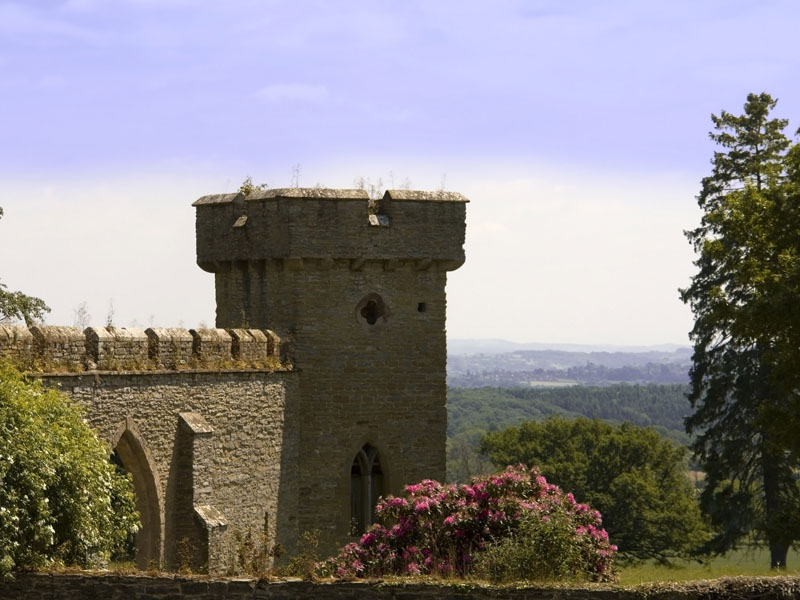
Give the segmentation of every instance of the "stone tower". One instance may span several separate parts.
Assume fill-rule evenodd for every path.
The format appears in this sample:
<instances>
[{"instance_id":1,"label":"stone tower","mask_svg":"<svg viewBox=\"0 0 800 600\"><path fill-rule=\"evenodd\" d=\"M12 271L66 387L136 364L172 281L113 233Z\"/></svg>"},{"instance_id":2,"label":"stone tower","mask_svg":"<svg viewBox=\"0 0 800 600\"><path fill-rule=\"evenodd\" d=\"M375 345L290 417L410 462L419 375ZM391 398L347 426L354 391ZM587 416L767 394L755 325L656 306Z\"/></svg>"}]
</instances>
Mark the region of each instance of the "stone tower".
<instances>
[{"instance_id":1,"label":"stone tower","mask_svg":"<svg viewBox=\"0 0 800 600\"><path fill-rule=\"evenodd\" d=\"M380 201L370 200L364 190L305 189L293 188L200 197L196 202L197 265L215 275L218 328L245 327L274 330L289 340L299 380L299 396L288 400L296 414L297 432L284 432L284 444L297 443L296 515L297 532L319 530L325 551L361 532L371 520L377 495L400 492L403 485L427 478L445 478L446 406L446 275L464 263L465 211L467 199L458 193L388 190Z\"/></svg>"}]
</instances>

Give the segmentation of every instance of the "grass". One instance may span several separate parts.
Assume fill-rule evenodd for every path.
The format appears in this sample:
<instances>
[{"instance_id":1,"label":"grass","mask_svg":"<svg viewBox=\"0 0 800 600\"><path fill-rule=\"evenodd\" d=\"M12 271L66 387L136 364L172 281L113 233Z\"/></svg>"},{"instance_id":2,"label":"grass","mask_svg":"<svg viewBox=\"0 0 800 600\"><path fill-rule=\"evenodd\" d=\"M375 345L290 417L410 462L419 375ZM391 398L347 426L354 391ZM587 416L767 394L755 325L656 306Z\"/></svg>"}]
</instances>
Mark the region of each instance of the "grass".
<instances>
[{"instance_id":1,"label":"grass","mask_svg":"<svg viewBox=\"0 0 800 600\"><path fill-rule=\"evenodd\" d=\"M641 583L667 581L684 581L739 576L800 575L800 552L790 549L787 559L788 569L779 571L769 569L769 551L765 548L753 548L733 552L721 557L716 557L705 563L689 562L676 563L675 567L665 567L650 563L629 567L619 566L619 583L625 585L635 585Z\"/></svg>"}]
</instances>

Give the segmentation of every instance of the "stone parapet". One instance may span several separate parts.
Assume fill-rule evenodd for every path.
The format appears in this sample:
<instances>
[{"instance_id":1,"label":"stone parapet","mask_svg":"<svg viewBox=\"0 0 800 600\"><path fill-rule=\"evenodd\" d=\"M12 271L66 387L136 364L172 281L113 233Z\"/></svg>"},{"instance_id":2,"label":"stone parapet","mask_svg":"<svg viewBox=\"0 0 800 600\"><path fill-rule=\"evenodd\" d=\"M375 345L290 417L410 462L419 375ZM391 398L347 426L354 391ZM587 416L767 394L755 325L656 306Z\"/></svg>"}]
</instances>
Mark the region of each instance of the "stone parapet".
<instances>
[{"instance_id":1,"label":"stone parapet","mask_svg":"<svg viewBox=\"0 0 800 600\"><path fill-rule=\"evenodd\" d=\"M429 583L396 581L346 582L268 581L245 578L212 579L181 576L162 576L99 574L26 574L0 585L0 600L48 600L56 598L112 598L209 600L214 599L243 600L247 599L282 600L289 598L300 600L432 600L444 598L456 600L550 600L557 598L568 600L703 600L733 598L748 600L767 598L796 598L800 590L800 580L797 576L769 577L731 577L711 580L647 583L634 586L575 584L571 586L544 583L512 586L489 586L470 581L462 582Z\"/></svg>"},{"instance_id":2,"label":"stone parapet","mask_svg":"<svg viewBox=\"0 0 800 600\"><path fill-rule=\"evenodd\" d=\"M265 369L276 370L288 368L289 358L279 336L272 331L252 329L211 329L149 328L89 327L82 331L77 328L39 325L32 327L1 325L0 330L0 357L22 369L43 372L117 371L122 372L169 370Z\"/></svg>"},{"instance_id":3,"label":"stone parapet","mask_svg":"<svg viewBox=\"0 0 800 600\"><path fill-rule=\"evenodd\" d=\"M37 362L52 365L53 369L78 371L86 367L86 338L83 332L75 327L51 326L31 326L30 331L33 337L33 345L35 350Z\"/></svg>"},{"instance_id":4,"label":"stone parapet","mask_svg":"<svg viewBox=\"0 0 800 600\"><path fill-rule=\"evenodd\" d=\"M439 270L453 270L464 262L465 216L466 198L459 193L441 191L433 192L388 189L381 200L370 200L364 190L343 190L308 188L292 188L256 191L246 197L242 194L226 194L200 197L196 202L197 265L210 272L216 272L242 261L278 261L290 271L321 261L322 269L332 259L351 261L399 261L405 263L432 265Z\"/></svg>"},{"instance_id":5,"label":"stone parapet","mask_svg":"<svg viewBox=\"0 0 800 600\"><path fill-rule=\"evenodd\" d=\"M138 328L96 327L88 327L84 332L86 339L86 348L89 359L87 365L90 369L93 362L95 368L101 370L137 370L146 368L149 363L149 340L144 330Z\"/></svg>"},{"instance_id":6,"label":"stone parapet","mask_svg":"<svg viewBox=\"0 0 800 600\"><path fill-rule=\"evenodd\" d=\"M225 329L204 329L190 329L189 332L193 339L193 354L202 365L209 367L221 367L230 366L232 355L232 336Z\"/></svg>"},{"instance_id":7,"label":"stone parapet","mask_svg":"<svg viewBox=\"0 0 800 600\"><path fill-rule=\"evenodd\" d=\"M2 355L13 363L21 366L25 368L30 368L33 364L29 364L35 353L33 336L29 329L23 326L14 326L0 325L0 348L2 348Z\"/></svg>"},{"instance_id":8,"label":"stone parapet","mask_svg":"<svg viewBox=\"0 0 800 600\"><path fill-rule=\"evenodd\" d=\"M168 369L188 368L192 361L194 340L192 335L188 330L176 328L149 328L145 331L149 341L149 358L159 366Z\"/></svg>"},{"instance_id":9,"label":"stone parapet","mask_svg":"<svg viewBox=\"0 0 800 600\"><path fill-rule=\"evenodd\" d=\"M232 338L232 354L234 359L244 364L256 364L279 358L283 355L281 348L281 337L269 330L247 329L234 328L228 330Z\"/></svg>"}]
</instances>

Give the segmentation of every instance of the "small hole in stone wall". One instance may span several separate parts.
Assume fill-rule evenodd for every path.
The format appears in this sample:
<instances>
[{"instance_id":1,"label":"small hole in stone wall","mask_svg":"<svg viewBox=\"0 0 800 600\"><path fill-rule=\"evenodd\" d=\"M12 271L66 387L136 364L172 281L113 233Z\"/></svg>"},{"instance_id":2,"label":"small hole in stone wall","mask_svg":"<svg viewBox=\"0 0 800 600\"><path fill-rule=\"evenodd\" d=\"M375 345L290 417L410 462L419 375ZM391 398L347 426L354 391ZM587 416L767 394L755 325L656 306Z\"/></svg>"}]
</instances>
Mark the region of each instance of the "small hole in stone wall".
<instances>
[{"instance_id":1,"label":"small hole in stone wall","mask_svg":"<svg viewBox=\"0 0 800 600\"><path fill-rule=\"evenodd\" d=\"M356 316L361 320L371 326L378 325L387 320L389 316L389 312L381 296L374 293L366 295L356 306Z\"/></svg>"},{"instance_id":2,"label":"small hole in stone wall","mask_svg":"<svg viewBox=\"0 0 800 600\"><path fill-rule=\"evenodd\" d=\"M381 314L379 310L377 302L373 300L369 300L365 306L361 309L360 313L362 317L366 320L368 324L373 325L376 323Z\"/></svg>"},{"instance_id":3,"label":"small hole in stone wall","mask_svg":"<svg viewBox=\"0 0 800 600\"><path fill-rule=\"evenodd\" d=\"M422 313L426 312L426 309L427 307L425 302L419 302L417 308L418 312Z\"/></svg>"}]
</instances>

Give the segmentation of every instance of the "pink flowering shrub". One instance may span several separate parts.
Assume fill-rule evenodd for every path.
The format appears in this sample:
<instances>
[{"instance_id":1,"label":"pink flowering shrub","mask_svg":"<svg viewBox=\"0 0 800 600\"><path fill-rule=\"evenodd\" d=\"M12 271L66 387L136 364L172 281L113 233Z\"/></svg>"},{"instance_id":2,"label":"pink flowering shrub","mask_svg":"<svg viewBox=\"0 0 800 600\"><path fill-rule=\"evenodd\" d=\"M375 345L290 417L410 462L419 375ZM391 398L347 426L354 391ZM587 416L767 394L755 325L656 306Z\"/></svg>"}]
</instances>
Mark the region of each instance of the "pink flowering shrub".
<instances>
[{"instance_id":1,"label":"pink flowering shrub","mask_svg":"<svg viewBox=\"0 0 800 600\"><path fill-rule=\"evenodd\" d=\"M377 522L358 541L346 545L337 556L317 565L318 575L342 578L429 574L464 576L475 574L486 576L494 580L523 579L586 579L594 581L609 581L615 578L612 563L616 547L610 543L599 513L545 480L537 469L519 465L497 475L474 479L471 485L444 485L430 479L405 487L405 496L381 498L376 508Z\"/></svg>"}]
</instances>

